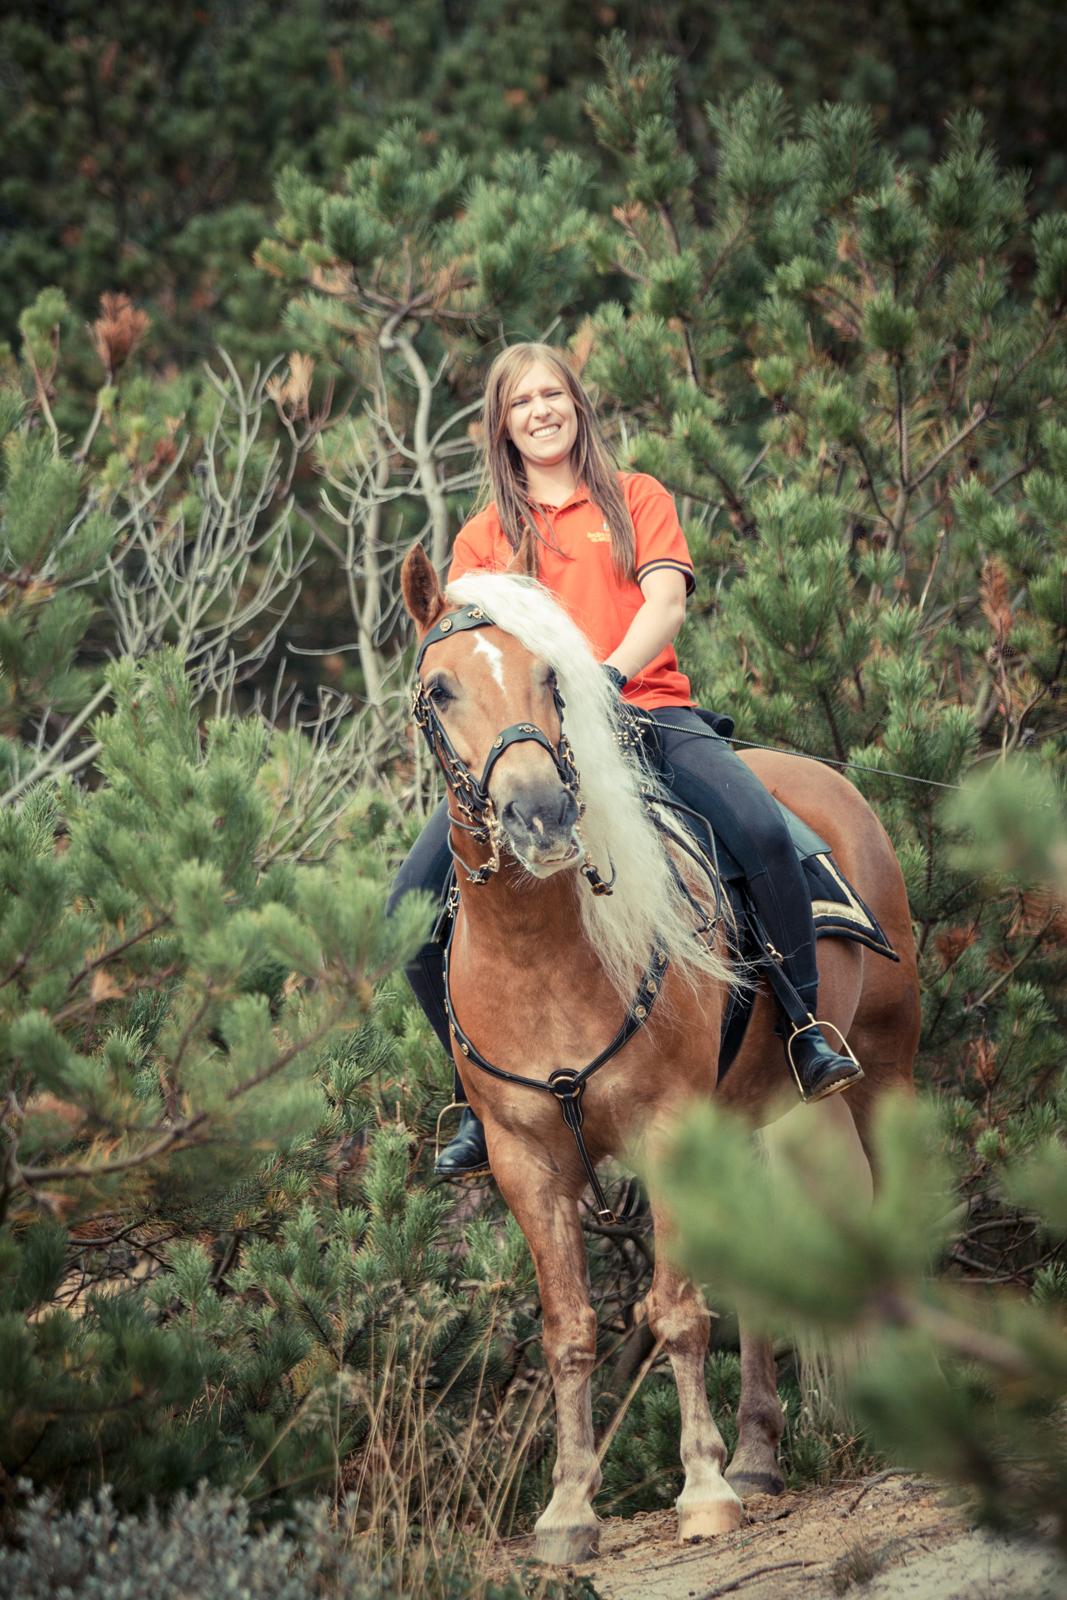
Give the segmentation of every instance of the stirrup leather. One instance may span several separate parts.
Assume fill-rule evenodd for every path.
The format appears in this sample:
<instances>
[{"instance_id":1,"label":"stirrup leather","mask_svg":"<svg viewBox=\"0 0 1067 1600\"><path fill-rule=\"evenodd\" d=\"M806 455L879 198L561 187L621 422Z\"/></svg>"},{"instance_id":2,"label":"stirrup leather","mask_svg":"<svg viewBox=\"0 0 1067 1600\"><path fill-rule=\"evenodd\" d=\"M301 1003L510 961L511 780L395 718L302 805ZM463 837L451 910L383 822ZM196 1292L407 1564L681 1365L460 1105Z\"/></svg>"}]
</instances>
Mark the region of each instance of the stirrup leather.
<instances>
[{"instance_id":1,"label":"stirrup leather","mask_svg":"<svg viewBox=\"0 0 1067 1600\"><path fill-rule=\"evenodd\" d=\"M848 1058L857 1067L860 1077L864 1076L862 1067L841 1030L835 1025L827 1021L819 1021L808 1011L810 1021L803 1025L794 1025L793 1030L786 1041L787 1058L802 1100L811 1104L805 1091L793 1053L794 1042L801 1035L809 1031L824 1032L828 1030L836 1036L840 1042L840 1049L836 1052ZM852 1086L856 1079L852 1078L833 1086L817 1098L823 1098Z\"/></svg>"}]
</instances>

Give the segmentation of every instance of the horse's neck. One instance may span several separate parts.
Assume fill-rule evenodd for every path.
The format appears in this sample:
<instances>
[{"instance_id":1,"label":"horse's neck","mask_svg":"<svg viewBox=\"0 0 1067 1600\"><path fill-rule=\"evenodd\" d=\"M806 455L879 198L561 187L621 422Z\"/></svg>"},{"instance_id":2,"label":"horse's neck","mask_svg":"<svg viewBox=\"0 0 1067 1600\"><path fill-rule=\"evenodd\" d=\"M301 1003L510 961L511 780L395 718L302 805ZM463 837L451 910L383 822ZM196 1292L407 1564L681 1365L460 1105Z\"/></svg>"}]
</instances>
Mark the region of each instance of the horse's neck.
<instances>
[{"instance_id":1,"label":"horse's neck","mask_svg":"<svg viewBox=\"0 0 1067 1600\"><path fill-rule=\"evenodd\" d=\"M542 952L546 960L557 960L560 948L574 949L583 935L577 896L582 888L575 869L568 869L540 881L519 868L509 853L503 853L500 868L482 884L468 883L466 871L478 868L484 859L484 847L478 848L466 836L453 831L453 846L458 857L457 876L464 916L470 934L480 942L495 942L514 951L517 945L528 946L532 952Z\"/></svg>"},{"instance_id":2,"label":"horse's neck","mask_svg":"<svg viewBox=\"0 0 1067 1600\"><path fill-rule=\"evenodd\" d=\"M460 882L461 905L472 929L488 938L505 939L513 946L517 942L550 942L558 950L561 941L571 944L582 933L572 872L564 872L545 880L532 880L505 857L498 873L482 885Z\"/></svg>"}]
</instances>

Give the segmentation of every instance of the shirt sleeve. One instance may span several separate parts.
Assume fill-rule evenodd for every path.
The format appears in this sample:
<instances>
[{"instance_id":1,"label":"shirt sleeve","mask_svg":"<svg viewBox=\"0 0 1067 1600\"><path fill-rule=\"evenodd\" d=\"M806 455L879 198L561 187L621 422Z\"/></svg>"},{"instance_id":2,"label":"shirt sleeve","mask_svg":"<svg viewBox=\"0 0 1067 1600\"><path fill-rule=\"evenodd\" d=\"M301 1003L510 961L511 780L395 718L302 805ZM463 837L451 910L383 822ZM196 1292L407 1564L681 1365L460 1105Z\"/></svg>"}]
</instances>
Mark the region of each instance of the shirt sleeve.
<instances>
[{"instance_id":1,"label":"shirt sleeve","mask_svg":"<svg viewBox=\"0 0 1067 1600\"><path fill-rule=\"evenodd\" d=\"M673 498L665 487L649 474L633 474L626 485L628 504L635 531L635 576L638 583L650 572L664 568L680 571L685 579L687 596L696 589L693 565L686 539L678 518Z\"/></svg>"},{"instance_id":2,"label":"shirt sleeve","mask_svg":"<svg viewBox=\"0 0 1067 1600\"><path fill-rule=\"evenodd\" d=\"M458 579L468 572L476 570L498 570L498 563L495 557L491 527L484 515L473 518L461 528L455 539L446 584Z\"/></svg>"}]
</instances>

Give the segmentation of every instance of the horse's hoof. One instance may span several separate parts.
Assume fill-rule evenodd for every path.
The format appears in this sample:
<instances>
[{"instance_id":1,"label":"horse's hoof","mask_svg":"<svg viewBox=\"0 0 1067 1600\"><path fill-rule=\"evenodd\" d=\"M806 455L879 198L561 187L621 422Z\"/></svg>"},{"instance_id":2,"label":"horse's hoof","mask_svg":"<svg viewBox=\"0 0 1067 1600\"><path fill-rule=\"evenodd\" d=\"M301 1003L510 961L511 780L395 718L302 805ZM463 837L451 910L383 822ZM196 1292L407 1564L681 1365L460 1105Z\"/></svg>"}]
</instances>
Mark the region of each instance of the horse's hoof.
<instances>
[{"instance_id":1,"label":"horse's hoof","mask_svg":"<svg viewBox=\"0 0 1067 1600\"><path fill-rule=\"evenodd\" d=\"M680 1502L676 1503L678 1519L678 1540L683 1543L695 1538L709 1538L735 1531L741 1525L743 1514L741 1502L735 1495L719 1499L697 1503L687 1506Z\"/></svg>"},{"instance_id":2,"label":"horse's hoof","mask_svg":"<svg viewBox=\"0 0 1067 1600\"><path fill-rule=\"evenodd\" d=\"M599 1524L583 1525L569 1527L535 1529L534 1560L545 1565L567 1566L590 1560L597 1554L599 1546Z\"/></svg>"},{"instance_id":3,"label":"horse's hoof","mask_svg":"<svg viewBox=\"0 0 1067 1600\"><path fill-rule=\"evenodd\" d=\"M733 1472L728 1469L725 1475L730 1485L743 1500L760 1495L779 1495L785 1490L785 1481L779 1471L764 1471L740 1470Z\"/></svg>"}]
</instances>

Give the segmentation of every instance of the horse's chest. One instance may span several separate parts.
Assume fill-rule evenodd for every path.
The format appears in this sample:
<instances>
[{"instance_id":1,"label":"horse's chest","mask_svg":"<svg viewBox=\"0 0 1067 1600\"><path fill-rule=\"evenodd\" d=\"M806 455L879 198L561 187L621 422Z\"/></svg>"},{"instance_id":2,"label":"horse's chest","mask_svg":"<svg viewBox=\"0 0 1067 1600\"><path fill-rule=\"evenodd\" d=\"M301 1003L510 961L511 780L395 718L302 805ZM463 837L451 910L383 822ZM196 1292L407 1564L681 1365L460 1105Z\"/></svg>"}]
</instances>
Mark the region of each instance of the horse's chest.
<instances>
[{"instance_id":1,"label":"horse's chest","mask_svg":"<svg viewBox=\"0 0 1067 1600\"><path fill-rule=\"evenodd\" d=\"M622 1004L597 973L568 971L566 965L510 966L506 976L495 976L484 964L453 959L451 988L453 1003L460 1025L481 1054L503 1069L540 1077L560 1067L580 1067L599 1053L614 1034L622 1018Z\"/></svg>"}]
</instances>

